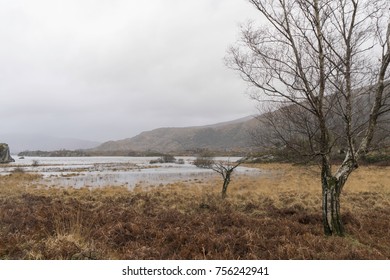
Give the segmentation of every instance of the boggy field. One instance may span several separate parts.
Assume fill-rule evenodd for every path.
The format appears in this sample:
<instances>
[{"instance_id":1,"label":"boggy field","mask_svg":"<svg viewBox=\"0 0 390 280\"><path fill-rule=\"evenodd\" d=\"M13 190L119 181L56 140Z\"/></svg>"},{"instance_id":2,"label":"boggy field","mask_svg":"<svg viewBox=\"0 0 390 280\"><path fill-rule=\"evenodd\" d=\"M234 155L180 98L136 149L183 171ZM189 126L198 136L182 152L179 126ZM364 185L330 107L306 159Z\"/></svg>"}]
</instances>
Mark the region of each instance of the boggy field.
<instances>
[{"instance_id":1,"label":"boggy field","mask_svg":"<svg viewBox=\"0 0 390 280\"><path fill-rule=\"evenodd\" d=\"M253 177L233 176L226 200L220 198L221 179L217 178L206 181L200 179L164 186L155 186L138 187L133 191L118 187L110 187L97 189L43 188L36 185L36 175L17 173L0 177L0 259L390 259L390 167L360 167L351 177L342 194L342 213L347 233L347 237L325 237L322 232L321 215L321 191L316 166L295 166L284 164L256 165L263 170L272 171L268 176Z\"/></svg>"}]
</instances>

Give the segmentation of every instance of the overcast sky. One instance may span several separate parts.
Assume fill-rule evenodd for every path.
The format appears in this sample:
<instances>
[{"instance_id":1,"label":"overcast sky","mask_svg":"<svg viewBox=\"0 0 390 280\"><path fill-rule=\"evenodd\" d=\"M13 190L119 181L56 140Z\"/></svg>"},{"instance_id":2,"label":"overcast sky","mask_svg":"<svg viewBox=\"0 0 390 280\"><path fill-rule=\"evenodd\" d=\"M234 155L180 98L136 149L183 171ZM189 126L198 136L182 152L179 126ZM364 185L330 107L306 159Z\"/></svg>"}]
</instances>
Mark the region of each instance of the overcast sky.
<instances>
[{"instance_id":1,"label":"overcast sky","mask_svg":"<svg viewBox=\"0 0 390 280\"><path fill-rule=\"evenodd\" d=\"M236 73L226 67L223 61L227 48L237 40L239 33L239 24L258 16L253 7L244 0L37 0L0 0L0 134L19 133L34 133L101 141L116 140L133 136L142 131L159 127L203 125L232 120L256 113L255 104L246 94L247 86Z\"/></svg>"}]
</instances>

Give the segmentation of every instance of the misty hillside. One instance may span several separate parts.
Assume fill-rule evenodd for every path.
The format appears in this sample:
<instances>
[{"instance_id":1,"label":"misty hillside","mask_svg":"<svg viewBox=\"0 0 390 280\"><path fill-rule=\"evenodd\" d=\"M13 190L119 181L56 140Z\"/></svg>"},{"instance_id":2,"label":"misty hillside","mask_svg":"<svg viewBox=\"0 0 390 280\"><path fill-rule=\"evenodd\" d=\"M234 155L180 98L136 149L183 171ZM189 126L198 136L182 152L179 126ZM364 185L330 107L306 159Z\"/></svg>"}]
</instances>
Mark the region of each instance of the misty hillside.
<instances>
[{"instance_id":1,"label":"misty hillside","mask_svg":"<svg viewBox=\"0 0 390 280\"><path fill-rule=\"evenodd\" d=\"M253 142L257 142L257 148L261 147L266 148L271 146L280 140L279 136L274 133L273 129L252 116L228 122L205 126L174 128L170 127L166 128L160 128L144 132L134 137L116 141L110 141L105 143L92 150L99 152L129 151L142 152L149 151L163 153L193 151L204 149L212 151L229 152L245 152L252 151L254 147ZM313 127L312 131L316 131L316 121L306 112L300 112L300 107L296 105L288 105L271 112L257 117L264 120L272 118L276 125L279 126L278 130L285 130L284 139L291 139L291 142L300 137L299 133L299 127L292 127L294 120L299 124L299 118L306 118ZM353 127L357 129L362 127L366 124L373 101L372 92L363 89L356 91L354 102L354 120ZM390 111L386 112L378 121L377 131L373 140L373 148L384 147L388 144L386 140L390 129L389 120ZM328 114L329 123L332 123L332 128L337 135L343 135L343 131L345 126L341 116L336 114ZM342 137L336 144L335 150L343 148L345 144ZM336 110L342 111L342 109L335 107ZM256 134L256 140L252 137ZM330 101L333 96L329 96ZM341 102L338 106L342 106Z\"/></svg>"},{"instance_id":2,"label":"misty hillside","mask_svg":"<svg viewBox=\"0 0 390 280\"><path fill-rule=\"evenodd\" d=\"M192 151L202 149L206 149L214 151L241 151L248 150L251 145L251 141L249 131L257 124L257 120L252 117L247 117L241 119L212 125L193 127L171 128L160 128L142 133L134 137L116 141L110 141L105 143L92 150L99 151L153 151L163 153L183 151Z\"/></svg>"}]
</instances>

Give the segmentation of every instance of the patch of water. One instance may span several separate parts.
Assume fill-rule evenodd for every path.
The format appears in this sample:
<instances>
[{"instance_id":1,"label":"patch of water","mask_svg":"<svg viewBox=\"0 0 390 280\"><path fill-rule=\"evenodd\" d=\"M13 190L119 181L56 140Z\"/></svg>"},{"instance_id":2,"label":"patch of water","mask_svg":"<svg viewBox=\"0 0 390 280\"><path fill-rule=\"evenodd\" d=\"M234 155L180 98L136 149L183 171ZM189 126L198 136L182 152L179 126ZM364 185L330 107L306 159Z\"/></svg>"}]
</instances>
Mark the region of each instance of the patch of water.
<instances>
[{"instance_id":1,"label":"patch of water","mask_svg":"<svg viewBox=\"0 0 390 280\"><path fill-rule=\"evenodd\" d=\"M43 177L40 183L47 186L66 187L73 187L77 188L86 187L125 186L131 188L140 183L147 185L162 184L199 179L210 178L217 175L213 170L198 168L191 163L196 159L193 157L175 157L183 160L184 164L169 163L159 164L150 164L151 159L156 161L157 157L53 157L26 157L22 159L15 157L15 163L6 166L0 167L0 174L6 174L11 172L16 168L21 168L26 172L42 173ZM240 166L236 170L237 173L252 175L258 175L261 170ZM217 160L229 160L233 162L241 158L217 158Z\"/></svg>"}]
</instances>

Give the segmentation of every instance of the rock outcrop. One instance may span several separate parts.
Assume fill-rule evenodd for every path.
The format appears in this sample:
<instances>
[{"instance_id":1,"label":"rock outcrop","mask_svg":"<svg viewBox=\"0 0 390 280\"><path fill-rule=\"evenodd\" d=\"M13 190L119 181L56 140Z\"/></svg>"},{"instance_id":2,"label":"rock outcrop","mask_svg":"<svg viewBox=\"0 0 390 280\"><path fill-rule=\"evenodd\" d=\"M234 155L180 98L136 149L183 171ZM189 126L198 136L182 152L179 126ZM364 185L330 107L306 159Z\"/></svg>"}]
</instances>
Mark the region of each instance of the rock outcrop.
<instances>
[{"instance_id":1,"label":"rock outcrop","mask_svg":"<svg viewBox=\"0 0 390 280\"><path fill-rule=\"evenodd\" d=\"M10 152L10 150L8 144L2 143L0 143L0 164L3 163L8 163L16 161L11 157Z\"/></svg>"}]
</instances>

